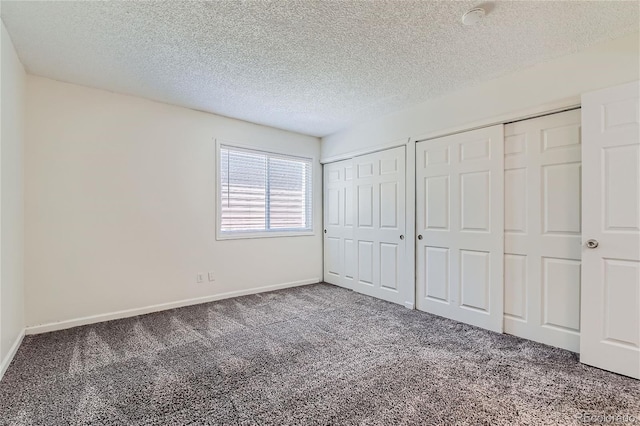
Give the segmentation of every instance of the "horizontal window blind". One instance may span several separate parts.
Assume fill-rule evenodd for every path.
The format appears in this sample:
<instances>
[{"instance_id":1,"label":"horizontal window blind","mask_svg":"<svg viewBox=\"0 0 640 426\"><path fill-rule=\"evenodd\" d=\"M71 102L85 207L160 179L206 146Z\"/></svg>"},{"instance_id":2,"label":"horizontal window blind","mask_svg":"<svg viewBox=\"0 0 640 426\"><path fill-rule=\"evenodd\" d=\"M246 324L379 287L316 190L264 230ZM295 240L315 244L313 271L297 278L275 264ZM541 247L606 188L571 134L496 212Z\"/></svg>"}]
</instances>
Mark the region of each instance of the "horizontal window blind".
<instances>
[{"instance_id":1,"label":"horizontal window blind","mask_svg":"<svg viewBox=\"0 0 640 426\"><path fill-rule=\"evenodd\" d=\"M220 230L223 234L266 232L307 232L312 230L312 192L311 159L302 158L251 150L224 145L220 146Z\"/></svg>"}]
</instances>

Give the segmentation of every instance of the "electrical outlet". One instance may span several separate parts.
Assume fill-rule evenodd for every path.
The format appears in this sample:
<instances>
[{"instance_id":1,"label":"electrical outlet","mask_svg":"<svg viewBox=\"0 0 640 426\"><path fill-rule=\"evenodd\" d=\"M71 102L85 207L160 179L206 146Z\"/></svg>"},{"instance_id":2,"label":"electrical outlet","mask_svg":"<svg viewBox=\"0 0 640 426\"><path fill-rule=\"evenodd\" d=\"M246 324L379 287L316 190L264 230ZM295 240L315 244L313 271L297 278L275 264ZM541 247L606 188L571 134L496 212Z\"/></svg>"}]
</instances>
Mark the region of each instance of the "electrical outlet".
<instances>
[{"instance_id":1,"label":"electrical outlet","mask_svg":"<svg viewBox=\"0 0 640 426\"><path fill-rule=\"evenodd\" d=\"M214 273L215 272L209 272L208 275L208 279L211 283L212 282L215 280Z\"/></svg>"},{"instance_id":2,"label":"electrical outlet","mask_svg":"<svg viewBox=\"0 0 640 426\"><path fill-rule=\"evenodd\" d=\"M204 274L200 273L198 273L196 278L196 282L198 283L202 283L204 280Z\"/></svg>"}]
</instances>

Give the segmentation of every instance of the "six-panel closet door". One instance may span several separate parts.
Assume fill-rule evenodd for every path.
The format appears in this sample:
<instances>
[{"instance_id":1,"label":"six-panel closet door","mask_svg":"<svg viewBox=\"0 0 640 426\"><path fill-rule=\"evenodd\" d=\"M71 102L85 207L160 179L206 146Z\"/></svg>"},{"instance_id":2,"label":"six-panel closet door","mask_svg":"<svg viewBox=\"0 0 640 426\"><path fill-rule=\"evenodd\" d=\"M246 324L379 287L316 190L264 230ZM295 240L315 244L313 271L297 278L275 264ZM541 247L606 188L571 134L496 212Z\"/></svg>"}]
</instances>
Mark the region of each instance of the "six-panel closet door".
<instances>
[{"instance_id":1,"label":"six-panel closet door","mask_svg":"<svg viewBox=\"0 0 640 426\"><path fill-rule=\"evenodd\" d=\"M582 100L583 144L582 153L584 189L582 203L583 222L581 327L580 358L584 363L640 379L640 96L640 84L636 82L583 95Z\"/></svg>"},{"instance_id":2,"label":"six-panel closet door","mask_svg":"<svg viewBox=\"0 0 640 426\"><path fill-rule=\"evenodd\" d=\"M580 344L581 227L581 121L580 110L574 110L511 123L505 126L505 206L505 272L504 329L506 333L577 352Z\"/></svg>"},{"instance_id":3,"label":"six-panel closet door","mask_svg":"<svg viewBox=\"0 0 640 426\"><path fill-rule=\"evenodd\" d=\"M400 304L408 304L413 300L414 284L407 279L405 226L406 218L406 148L403 146L324 165L324 280L374 297Z\"/></svg>"},{"instance_id":4,"label":"six-panel closet door","mask_svg":"<svg viewBox=\"0 0 640 426\"><path fill-rule=\"evenodd\" d=\"M352 289L355 273L354 256L355 252L353 236L354 230L354 223L353 160L345 160L324 165L324 281L333 284Z\"/></svg>"},{"instance_id":5,"label":"six-panel closet door","mask_svg":"<svg viewBox=\"0 0 640 426\"><path fill-rule=\"evenodd\" d=\"M406 247L405 230L405 182L406 178L405 173L406 162L404 146L354 158L355 225L354 229L355 255L355 273L354 290L365 294L396 303L403 304L410 300L414 285L404 278L404 267Z\"/></svg>"},{"instance_id":6,"label":"six-panel closet door","mask_svg":"<svg viewBox=\"0 0 640 426\"><path fill-rule=\"evenodd\" d=\"M499 332L503 330L503 125L490 127L416 143L416 189L417 279L416 304L418 309L445 317Z\"/></svg>"}]
</instances>

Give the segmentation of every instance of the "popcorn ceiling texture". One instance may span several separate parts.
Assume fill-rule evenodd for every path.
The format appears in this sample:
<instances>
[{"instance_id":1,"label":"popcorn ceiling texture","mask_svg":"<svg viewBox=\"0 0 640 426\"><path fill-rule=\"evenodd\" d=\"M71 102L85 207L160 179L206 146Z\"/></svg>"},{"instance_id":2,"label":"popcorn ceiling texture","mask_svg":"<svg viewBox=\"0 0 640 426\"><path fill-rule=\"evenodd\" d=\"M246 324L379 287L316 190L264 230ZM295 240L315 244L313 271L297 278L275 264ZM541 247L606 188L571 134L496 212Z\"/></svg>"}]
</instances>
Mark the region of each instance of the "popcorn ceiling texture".
<instances>
[{"instance_id":1,"label":"popcorn ceiling texture","mask_svg":"<svg viewBox=\"0 0 640 426\"><path fill-rule=\"evenodd\" d=\"M488 4L489 13L478 26L464 27L459 20L464 12L480 2L286 0L282 1L52 2L2 1L2 18L28 72L50 78L148 98L316 136L326 136L357 121L401 109L452 90L583 49L589 45L639 30L640 2L591 2L573 1L531 2L511 1Z\"/></svg>"}]
</instances>

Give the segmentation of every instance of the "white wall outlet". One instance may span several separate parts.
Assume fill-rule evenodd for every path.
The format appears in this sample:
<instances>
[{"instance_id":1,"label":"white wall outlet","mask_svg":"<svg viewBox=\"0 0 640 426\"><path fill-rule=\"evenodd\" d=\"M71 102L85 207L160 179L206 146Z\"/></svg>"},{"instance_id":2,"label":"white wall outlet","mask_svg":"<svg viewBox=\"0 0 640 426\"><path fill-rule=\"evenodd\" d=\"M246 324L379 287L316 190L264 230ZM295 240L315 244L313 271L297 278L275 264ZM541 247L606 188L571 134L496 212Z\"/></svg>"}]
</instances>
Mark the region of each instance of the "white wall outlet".
<instances>
[{"instance_id":1,"label":"white wall outlet","mask_svg":"<svg viewBox=\"0 0 640 426\"><path fill-rule=\"evenodd\" d=\"M208 280L211 282L215 280L214 273L215 272L209 272L208 275Z\"/></svg>"},{"instance_id":2,"label":"white wall outlet","mask_svg":"<svg viewBox=\"0 0 640 426\"><path fill-rule=\"evenodd\" d=\"M198 283L202 283L204 280L204 274L200 273L198 273L196 278L196 282Z\"/></svg>"}]
</instances>

